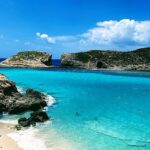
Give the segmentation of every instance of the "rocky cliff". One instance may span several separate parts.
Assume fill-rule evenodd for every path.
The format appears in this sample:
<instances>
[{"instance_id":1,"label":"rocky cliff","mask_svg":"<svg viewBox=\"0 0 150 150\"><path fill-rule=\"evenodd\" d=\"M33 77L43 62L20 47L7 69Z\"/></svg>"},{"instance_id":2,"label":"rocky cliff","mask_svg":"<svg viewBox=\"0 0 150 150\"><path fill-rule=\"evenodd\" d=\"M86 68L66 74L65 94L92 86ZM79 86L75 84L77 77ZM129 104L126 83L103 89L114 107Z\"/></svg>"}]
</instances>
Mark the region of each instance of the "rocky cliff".
<instances>
[{"instance_id":1,"label":"rocky cliff","mask_svg":"<svg viewBox=\"0 0 150 150\"><path fill-rule=\"evenodd\" d=\"M84 68L95 69L103 69L122 70L150 70L150 48L142 48L132 51L125 52L119 51L113 51L107 50L109 51L99 50L93 50L86 52L73 53L67 54L63 54L61 57L61 65L64 67Z\"/></svg>"},{"instance_id":2,"label":"rocky cliff","mask_svg":"<svg viewBox=\"0 0 150 150\"><path fill-rule=\"evenodd\" d=\"M33 51L26 51L24 52L20 52L14 56L11 57L0 63L0 66L7 67L49 67L51 64L51 59L52 55L45 52Z\"/></svg>"}]
</instances>

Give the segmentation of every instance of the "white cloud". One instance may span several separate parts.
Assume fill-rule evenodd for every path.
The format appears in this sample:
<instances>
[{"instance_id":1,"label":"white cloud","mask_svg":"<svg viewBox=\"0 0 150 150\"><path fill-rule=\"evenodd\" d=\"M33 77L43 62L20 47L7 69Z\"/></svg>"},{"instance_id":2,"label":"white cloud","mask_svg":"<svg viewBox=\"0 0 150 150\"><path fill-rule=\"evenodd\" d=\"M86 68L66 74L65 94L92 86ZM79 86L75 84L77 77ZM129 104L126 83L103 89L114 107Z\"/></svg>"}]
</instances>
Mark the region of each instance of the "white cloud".
<instances>
[{"instance_id":1,"label":"white cloud","mask_svg":"<svg viewBox=\"0 0 150 150\"><path fill-rule=\"evenodd\" d=\"M36 33L36 36L42 39L46 39L48 43L53 43L54 45L58 45L58 44L63 46L69 48L68 45L70 48L87 49L115 49L124 49L128 48L129 49L133 48L150 46L150 20L146 21L139 21L127 19L123 19L118 21L113 20L97 22L95 27L90 29L84 33L82 33L79 35L73 35L67 36L69 35L57 36L50 36L47 34ZM74 47L70 47L72 46L74 46Z\"/></svg>"},{"instance_id":2,"label":"white cloud","mask_svg":"<svg viewBox=\"0 0 150 150\"><path fill-rule=\"evenodd\" d=\"M83 36L85 39L91 42L99 44L116 44L117 46L117 43L128 44L128 43L133 44L150 44L150 21L138 21L126 19L122 19L124 20L116 21L110 21L98 22L96 27L88 30L88 32L84 33Z\"/></svg>"},{"instance_id":3,"label":"white cloud","mask_svg":"<svg viewBox=\"0 0 150 150\"><path fill-rule=\"evenodd\" d=\"M41 34L38 32L36 34L37 37L40 37Z\"/></svg>"},{"instance_id":4,"label":"white cloud","mask_svg":"<svg viewBox=\"0 0 150 150\"><path fill-rule=\"evenodd\" d=\"M55 39L52 37L50 37L46 34L42 34L38 32L37 31L36 36L42 39L46 39L48 43L53 43L54 44L55 43Z\"/></svg>"},{"instance_id":5,"label":"white cloud","mask_svg":"<svg viewBox=\"0 0 150 150\"><path fill-rule=\"evenodd\" d=\"M44 38L47 39L48 37L48 35L46 34L41 34L40 37L44 39Z\"/></svg>"},{"instance_id":6,"label":"white cloud","mask_svg":"<svg viewBox=\"0 0 150 150\"><path fill-rule=\"evenodd\" d=\"M47 34L42 34L38 32L37 31L36 36L42 39L46 39L48 43L55 44L53 43L60 42L68 42L76 40L76 36L66 36L68 35L64 36L63 35L61 36L50 36Z\"/></svg>"}]
</instances>

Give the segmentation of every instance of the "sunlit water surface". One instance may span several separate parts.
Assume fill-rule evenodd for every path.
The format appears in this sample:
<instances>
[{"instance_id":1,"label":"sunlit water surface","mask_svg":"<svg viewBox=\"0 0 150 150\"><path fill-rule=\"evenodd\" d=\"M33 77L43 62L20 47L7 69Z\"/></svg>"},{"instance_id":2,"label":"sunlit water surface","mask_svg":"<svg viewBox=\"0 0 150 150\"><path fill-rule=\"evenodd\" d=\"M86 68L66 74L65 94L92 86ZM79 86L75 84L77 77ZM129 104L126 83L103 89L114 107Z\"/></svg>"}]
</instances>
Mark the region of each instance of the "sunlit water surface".
<instances>
[{"instance_id":1,"label":"sunlit water surface","mask_svg":"<svg viewBox=\"0 0 150 150\"><path fill-rule=\"evenodd\" d=\"M40 125L38 135L45 140L48 148L53 148L53 150L150 150L150 73L136 72L129 72L97 71L52 69L50 70L38 69L40 70L28 69L11 69L0 69L0 72L4 73L10 79L16 82L17 86L22 88L24 90L28 88L32 88L48 94L54 97L57 102L53 107L49 107L48 113L53 119L52 123L48 123L44 125Z\"/></svg>"}]
</instances>

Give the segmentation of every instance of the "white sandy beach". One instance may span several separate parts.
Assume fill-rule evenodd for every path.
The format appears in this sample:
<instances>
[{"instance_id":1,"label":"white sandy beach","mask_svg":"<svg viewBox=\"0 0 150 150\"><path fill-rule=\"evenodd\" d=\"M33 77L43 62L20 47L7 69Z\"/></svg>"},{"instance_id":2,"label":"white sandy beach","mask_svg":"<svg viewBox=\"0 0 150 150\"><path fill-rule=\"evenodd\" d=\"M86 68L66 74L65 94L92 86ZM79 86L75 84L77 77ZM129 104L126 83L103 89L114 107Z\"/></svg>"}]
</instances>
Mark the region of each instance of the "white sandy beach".
<instances>
[{"instance_id":1,"label":"white sandy beach","mask_svg":"<svg viewBox=\"0 0 150 150\"><path fill-rule=\"evenodd\" d=\"M14 126L10 124L2 123L0 123L0 150L22 150L13 139L8 136L8 134L9 134L15 131Z\"/></svg>"},{"instance_id":2,"label":"white sandy beach","mask_svg":"<svg viewBox=\"0 0 150 150\"><path fill-rule=\"evenodd\" d=\"M35 136L37 135L35 134L37 130L36 129L32 127L25 129L23 129L19 131L15 130L14 125L15 124L7 123L1 123L0 121L0 150L47 150L47 148L44 141L40 138Z\"/></svg>"}]
</instances>

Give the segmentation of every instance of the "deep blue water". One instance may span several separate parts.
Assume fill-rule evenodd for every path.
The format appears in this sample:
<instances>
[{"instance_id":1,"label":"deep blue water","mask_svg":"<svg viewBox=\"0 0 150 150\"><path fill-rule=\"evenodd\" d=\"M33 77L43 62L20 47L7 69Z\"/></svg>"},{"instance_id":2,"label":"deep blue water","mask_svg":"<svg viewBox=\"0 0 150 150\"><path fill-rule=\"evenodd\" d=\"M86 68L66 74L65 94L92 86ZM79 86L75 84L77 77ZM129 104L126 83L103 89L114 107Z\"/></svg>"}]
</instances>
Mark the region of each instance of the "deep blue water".
<instances>
[{"instance_id":1,"label":"deep blue water","mask_svg":"<svg viewBox=\"0 0 150 150\"><path fill-rule=\"evenodd\" d=\"M0 62L4 61L6 58L0 58Z\"/></svg>"},{"instance_id":2,"label":"deep blue water","mask_svg":"<svg viewBox=\"0 0 150 150\"><path fill-rule=\"evenodd\" d=\"M52 59L52 65L55 66L60 66L61 64L61 60L59 59Z\"/></svg>"},{"instance_id":3,"label":"deep blue water","mask_svg":"<svg viewBox=\"0 0 150 150\"><path fill-rule=\"evenodd\" d=\"M53 69L49 70L39 69L41 70L27 69L0 69L0 71L6 75L12 80L16 82L18 86L22 87L24 90L30 87L41 91L53 96L58 103L48 109L48 114L54 118L52 124L48 124L39 129L40 136L44 138L48 146L54 148L54 150L61 150L59 149L68 150L150 150L150 73L145 72L141 72L97 71L75 70Z\"/></svg>"}]
</instances>

